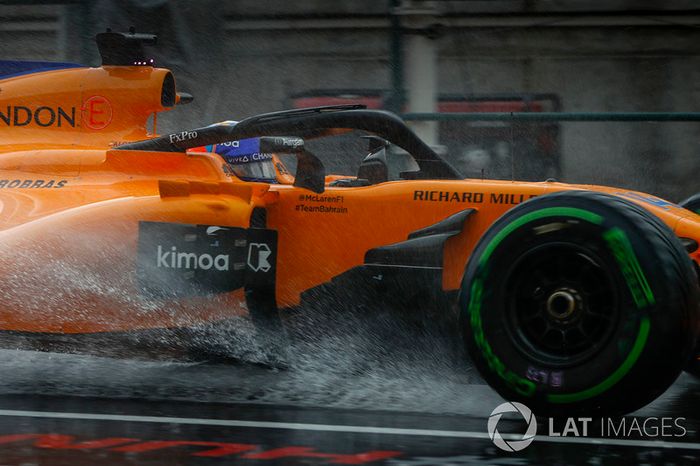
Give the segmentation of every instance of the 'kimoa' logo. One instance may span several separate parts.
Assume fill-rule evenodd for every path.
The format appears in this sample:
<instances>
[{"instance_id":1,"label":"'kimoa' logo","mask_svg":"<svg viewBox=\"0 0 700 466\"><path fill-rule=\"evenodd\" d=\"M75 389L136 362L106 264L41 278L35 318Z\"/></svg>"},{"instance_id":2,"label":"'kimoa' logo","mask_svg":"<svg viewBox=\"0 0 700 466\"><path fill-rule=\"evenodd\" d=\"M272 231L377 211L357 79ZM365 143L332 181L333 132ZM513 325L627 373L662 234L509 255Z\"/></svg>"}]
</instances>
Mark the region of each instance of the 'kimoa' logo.
<instances>
[{"instance_id":1,"label":"'kimoa' logo","mask_svg":"<svg viewBox=\"0 0 700 466\"><path fill-rule=\"evenodd\" d=\"M214 256L206 253L202 254L197 254L193 252L179 252L174 245L169 250L164 248L158 244L157 253L157 268L187 269L197 269L208 270L213 268L220 271L229 271L229 254L221 254Z\"/></svg>"}]
</instances>

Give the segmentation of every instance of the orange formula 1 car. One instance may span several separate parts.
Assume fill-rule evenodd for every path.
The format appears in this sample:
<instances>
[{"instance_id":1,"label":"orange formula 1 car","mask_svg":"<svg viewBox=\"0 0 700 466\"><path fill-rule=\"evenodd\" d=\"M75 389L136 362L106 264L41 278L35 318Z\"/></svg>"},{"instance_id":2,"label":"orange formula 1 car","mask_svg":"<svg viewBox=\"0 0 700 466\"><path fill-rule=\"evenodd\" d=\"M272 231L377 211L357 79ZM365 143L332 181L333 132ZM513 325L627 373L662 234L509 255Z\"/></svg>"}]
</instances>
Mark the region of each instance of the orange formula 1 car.
<instances>
[{"instance_id":1,"label":"orange formula 1 car","mask_svg":"<svg viewBox=\"0 0 700 466\"><path fill-rule=\"evenodd\" d=\"M609 187L464 179L391 113L344 106L285 111L159 136L147 132L148 119L184 100L168 70L154 68L143 56L144 35L108 33L98 36L103 67L16 63L0 80L0 325L3 339L18 336L46 342L69 335L75 339L214 324L246 314L256 321L303 308L306 302L347 295L407 307L422 304L434 315L458 308L466 348L486 381L507 399L522 401L539 412L573 413L629 412L653 400L669 386L684 368L697 368L698 302L700 215L647 194ZM310 146L334 138L351 138L370 135L357 176L326 176L324 164ZM278 158L296 156L296 174L292 176Z\"/></svg>"}]
</instances>

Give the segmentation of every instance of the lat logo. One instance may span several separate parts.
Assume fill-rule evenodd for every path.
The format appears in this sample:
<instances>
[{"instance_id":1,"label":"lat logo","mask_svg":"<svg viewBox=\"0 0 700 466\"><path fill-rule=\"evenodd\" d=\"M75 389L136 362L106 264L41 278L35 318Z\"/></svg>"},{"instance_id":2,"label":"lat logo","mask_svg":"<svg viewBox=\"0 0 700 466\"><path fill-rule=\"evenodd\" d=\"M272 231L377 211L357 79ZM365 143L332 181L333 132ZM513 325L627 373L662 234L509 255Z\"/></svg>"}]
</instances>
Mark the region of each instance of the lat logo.
<instances>
[{"instance_id":1,"label":"lat logo","mask_svg":"<svg viewBox=\"0 0 700 466\"><path fill-rule=\"evenodd\" d=\"M269 246L265 243L250 243L249 246L247 264L254 272L262 271L260 272L267 272L271 269L271 265L269 261L269 258L272 252Z\"/></svg>"},{"instance_id":2,"label":"lat logo","mask_svg":"<svg viewBox=\"0 0 700 466\"><path fill-rule=\"evenodd\" d=\"M506 402L496 407L492 412L488 420L487 429L491 441L500 449L509 452L515 452L520 451L528 447L535 437L537 432L537 421L531 410L526 406L517 402ZM504 437L498 430L497 426L504 413L518 413L527 422L527 429L520 439L518 435L512 435L505 434L508 438Z\"/></svg>"}]
</instances>

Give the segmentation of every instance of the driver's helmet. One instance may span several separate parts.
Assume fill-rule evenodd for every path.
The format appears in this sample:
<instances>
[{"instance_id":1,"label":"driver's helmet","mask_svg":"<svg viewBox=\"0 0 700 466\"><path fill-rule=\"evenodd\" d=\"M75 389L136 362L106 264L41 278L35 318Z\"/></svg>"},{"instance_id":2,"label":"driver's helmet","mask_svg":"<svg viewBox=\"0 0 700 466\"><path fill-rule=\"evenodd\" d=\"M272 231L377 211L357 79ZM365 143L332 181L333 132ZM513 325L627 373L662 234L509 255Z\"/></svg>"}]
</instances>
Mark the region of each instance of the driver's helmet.
<instances>
[{"instance_id":1,"label":"driver's helmet","mask_svg":"<svg viewBox=\"0 0 700 466\"><path fill-rule=\"evenodd\" d=\"M273 155L268 153L259 153L259 138L251 138L236 141L232 141L205 146L196 151L217 153L227 162L226 171L244 181L250 181L270 183L278 183L277 174L275 169Z\"/></svg>"}]
</instances>

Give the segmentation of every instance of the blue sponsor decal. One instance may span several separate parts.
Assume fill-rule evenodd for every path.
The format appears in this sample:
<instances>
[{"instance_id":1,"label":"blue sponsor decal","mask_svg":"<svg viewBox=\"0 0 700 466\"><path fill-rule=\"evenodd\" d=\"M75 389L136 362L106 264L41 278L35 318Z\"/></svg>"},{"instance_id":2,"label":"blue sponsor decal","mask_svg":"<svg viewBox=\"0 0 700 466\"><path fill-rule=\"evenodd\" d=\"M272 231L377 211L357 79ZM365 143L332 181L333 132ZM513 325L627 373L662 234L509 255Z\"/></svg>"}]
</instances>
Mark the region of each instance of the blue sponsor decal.
<instances>
[{"instance_id":1,"label":"blue sponsor decal","mask_svg":"<svg viewBox=\"0 0 700 466\"><path fill-rule=\"evenodd\" d=\"M667 210L672 207L679 207L675 204L660 198L650 195L646 194L642 194L634 192L619 192L618 195L639 201L658 207L662 209Z\"/></svg>"},{"instance_id":2,"label":"blue sponsor decal","mask_svg":"<svg viewBox=\"0 0 700 466\"><path fill-rule=\"evenodd\" d=\"M241 156L254 154L260 152L260 142L259 138L250 138L236 141L232 141L216 144L216 153L225 156Z\"/></svg>"},{"instance_id":3,"label":"blue sponsor decal","mask_svg":"<svg viewBox=\"0 0 700 466\"><path fill-rule=\"evenodd\" d=\"M260 138L250 138L236 141L232 141L216 144L213 151L223 157L228 163L237 164L241 164L253 162L260 162L272 159L272 154L260 153Z\"/></svg>"},{"instance_id":4,"label":"blue sponsor decal","mask_svg":"<svg viewBox=\"0 0 700 466\"><path fill-rule=\"evenodd\" d=\"M0 79L5 79L24 75L50 71L54 71L73 68L83 68L86 66L73 63L34 61L22 61L0 60Z\"/></svg>"},{"instance_id":5,"label":"blue sponsor decal","mask_svg":"<svg viewBox=\"0 0 700 466\"><path fill-rule=\"evenodd\" d=\"M236 156L223 156L226 161L231 164L243 164L253 162L260 162L270 160L272 160L272 154L266 154L257 153L253 154Z\"/></svg>"}]
</instances>

